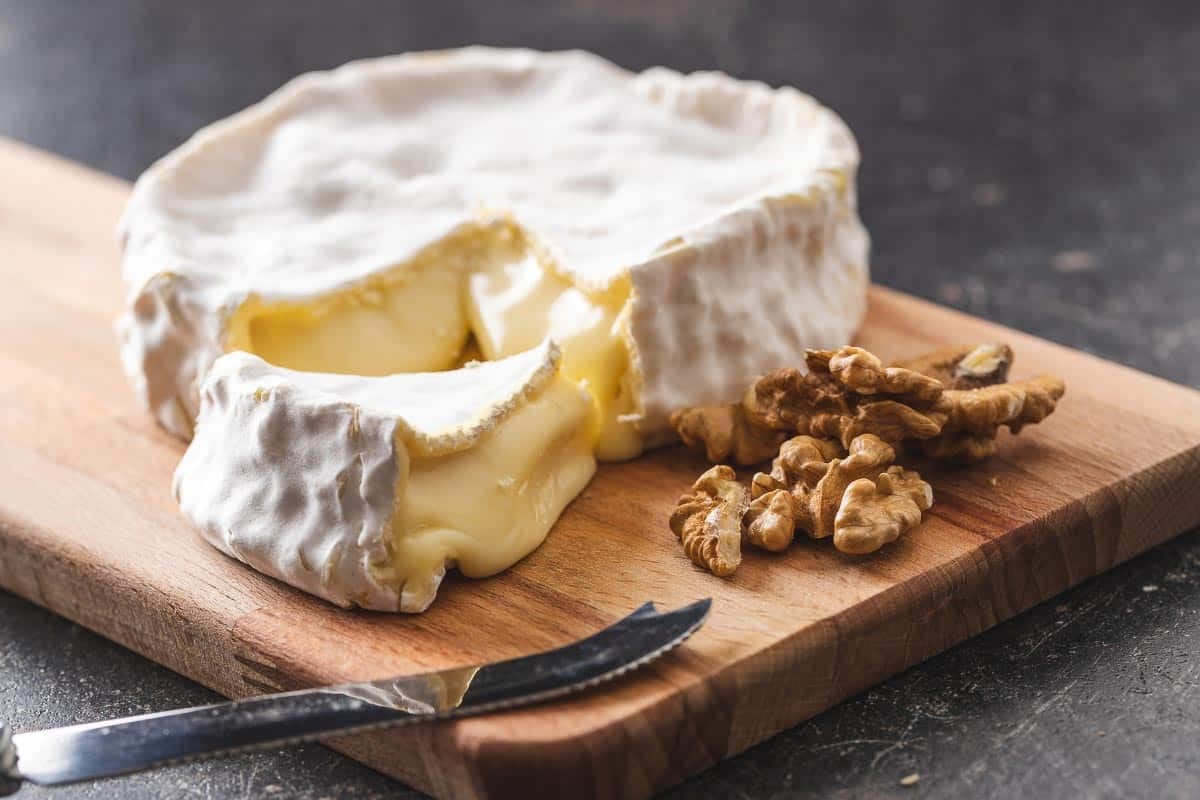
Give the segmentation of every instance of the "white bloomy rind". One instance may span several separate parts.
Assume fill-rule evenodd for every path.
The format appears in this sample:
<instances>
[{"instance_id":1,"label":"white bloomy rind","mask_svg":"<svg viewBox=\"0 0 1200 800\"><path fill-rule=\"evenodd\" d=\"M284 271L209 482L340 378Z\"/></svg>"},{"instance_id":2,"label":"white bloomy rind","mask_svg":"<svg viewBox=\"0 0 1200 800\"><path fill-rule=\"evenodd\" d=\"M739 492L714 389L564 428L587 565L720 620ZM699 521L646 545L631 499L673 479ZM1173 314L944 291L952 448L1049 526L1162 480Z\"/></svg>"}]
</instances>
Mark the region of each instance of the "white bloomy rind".
<instances>
[{"instance_id":1,"label":"white bloomy rind","mask_svg":"<svg viewBox=\"0 0 1200 800\"><path fill-rule=\"evenodd\" d=\"M651 441L660 437L672 408L735 398L747 382L764 371L799 362L803 347L834 347L847 342L865 312L868 240L856 211L857 146L839 117L800 92L708 73L684 75L661 68L635 75L587 53L474 48L390 57L299 77L251 109L208 127L149 169L138 181L122 224L127 311L118 324L124 366L136 390L164 428L190 438L208 368L226 350L229 317L245 300L304 301L348 287L402 263L456 229L498 213L511 216L537 243L547 266L588 292L629 282L628 326L638 429Z\"/></svg>"},{"instance_id":2,"label":"white bloomy rind","mask_svg":"<svg viewBox=\"0 0 1200 800\"><path fill-rule=\"evenodd\" d=\"M556 347L549 343L523 354L454 371L373 378L295 372L270 365L254 355L237 352L218 357L204 383L196 433L175 474L174 492L183 512L216 548L264 573L337 604L386 611L421 612L433 600L446 568L444 563L402 586L389 585L380 575L403 570L406 565L389 563L388 541L413 459L466 452L554 380L560 357Z\"/></svg>"}]
</instances>

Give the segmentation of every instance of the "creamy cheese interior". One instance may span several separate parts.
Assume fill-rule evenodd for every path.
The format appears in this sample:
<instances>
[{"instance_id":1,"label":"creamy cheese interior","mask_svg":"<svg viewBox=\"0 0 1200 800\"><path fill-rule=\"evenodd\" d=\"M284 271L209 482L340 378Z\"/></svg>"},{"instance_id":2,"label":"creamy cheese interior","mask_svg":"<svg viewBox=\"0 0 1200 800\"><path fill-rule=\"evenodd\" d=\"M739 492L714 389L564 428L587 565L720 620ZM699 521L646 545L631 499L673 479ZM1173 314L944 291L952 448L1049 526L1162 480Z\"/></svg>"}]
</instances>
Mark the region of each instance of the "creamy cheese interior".
<instances>
[{"instance_id":1,"label":"creamy cheese interior","mask_svg":"<svg viewBox=\"0 0 1200 800\"><path fill-rule=\"evenodd\" d=\"M642 451L642 441L632 422L625 418L635 411L635 399L630 386L631 377L628 339L623 312L629 293L628 286L618 286L601 295L587 294L548 270L526 249L520 256L494 263L487 269L470 275L467 282L466 303L476 344L483 358L490 361L536 347L548 334L563 348L563 374L586 389L593 398L595 411L590 424L591 440L598 458L611 461L632 458Z\"/></svg>"},{"instance_id":2,"label":"creamy cheese interior","mask_svg":"<svg viewBox=\"0 0 1200 800\"><path fill-rule=\"evenodd\" d=\"M562 350L561 368L551 383L469 448L449 455L411 458L399 481L385 560L371 566L381 584L397 588L403 609L423 609L433 598L446 565L455 565L466 576L479 577L502 571L539 546L565 507L592 478L596 457L616 461L640 454L643 441L627 416L636 410L630 383L630 359L625 309L630 293L628 285L617 285L602 293L585 293L545 264L518 225L503 220L465 226L405 263L354 286L305 302L267 302L252 296L230 318L226 349L249 351L276 365L300 371L371 376L456 369L472 358L489 362L534 349L549 336ZM413 452L407 443L397 442L396 452Z\"/></svg>"},{"instance_id":3,"label":"creamy cheese interior","mask_svg":"<svg viewBox=\"0 0 1200 800\"><path fill-rule=\"evenodd\" d=\"M517 225L501 221L464 227L397 268L380 273L363 283L307 302L265 302L252 296L231 317L225 349L249 351L276 365L298 370L368 375L453 369L471 357L492 360L531 349L549 335L563 350L563 374L588 391L594 403L588 426L591 446L601 460L623 460L640 454L644 443L628 417L636 411L624 310L630 294L628 284L619 284L602 293L585 293L544 264Z\"/></svg>"},{"instance_id":4,"label":"creamy cheese interior","mask_svg":"<svg viewBox=\"0 0 1200 800\"><path fill-rule=\"evenodd\" d=\"M593 413L592 405L574 383L559 375L552 383L468 450L433 458L414 458L399 482L387 563L373 565L381 581L402 588L408 602L423 606L427 591L431 600L444 564L455 564L462 573L473 578L491 575L508 567L539 546L567 504L584 488L596 469L588 420Z\"/></svg>"},{"instance_id":5,"label":"creamy cheese interior","mask_svg":"<svg viewBox=\"0 0 1200 800\"><path fill-rule=\"evenodd\" d=\"M265 302L253 295L241 304L230 321L225 349L249 351L278 366L304 371L374 376L410 372L440 371L453 366L470 338L468 315L463 299L463 278L473 269L514 256L509 236L482 226L467 226L428 248L397 269L384 271L346 290L299 302Z\"/></svg>"}]
</instances>

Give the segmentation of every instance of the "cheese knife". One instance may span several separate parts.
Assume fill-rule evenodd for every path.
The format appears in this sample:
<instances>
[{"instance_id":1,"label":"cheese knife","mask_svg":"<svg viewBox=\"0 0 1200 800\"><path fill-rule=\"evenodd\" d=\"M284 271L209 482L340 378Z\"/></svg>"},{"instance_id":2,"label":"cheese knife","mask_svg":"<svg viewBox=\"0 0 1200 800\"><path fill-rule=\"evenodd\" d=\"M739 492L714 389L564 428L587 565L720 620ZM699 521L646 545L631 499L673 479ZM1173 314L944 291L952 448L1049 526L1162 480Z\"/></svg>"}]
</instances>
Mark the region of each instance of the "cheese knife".
<instances>
[{"instance_id":1,"label":"cheese knife","mask_svg":"<svg viewBox=\"0 0 1200 800\"><path fill-rule=\"evenodd\" d=\"M0 722L0 795L12 794L26 781L43 785L55 785L131 773L159 766L314 740L325 737L413 723L461 717L555 699L603 683L650 662L678 646L703 624L712 603L708 598L672 611L659 612L652 603L645 603L624 618L593 635L557 649L510 660L408 676L260 696L243 700L12 735Z\"/></svg>"}]
</instances>

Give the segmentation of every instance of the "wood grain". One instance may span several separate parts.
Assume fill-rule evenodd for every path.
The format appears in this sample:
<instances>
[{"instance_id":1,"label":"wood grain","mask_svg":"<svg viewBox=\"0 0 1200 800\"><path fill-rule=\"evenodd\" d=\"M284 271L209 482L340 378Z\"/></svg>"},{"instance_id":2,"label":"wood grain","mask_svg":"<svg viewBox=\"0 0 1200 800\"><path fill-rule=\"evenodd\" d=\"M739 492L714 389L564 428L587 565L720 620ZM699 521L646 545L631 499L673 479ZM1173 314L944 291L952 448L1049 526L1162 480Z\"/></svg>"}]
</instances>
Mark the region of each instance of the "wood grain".
<instances>
[{"instance_id":1,"label":"wood grain","mask_svg":"<svg viewBox=\"0 0 1200 800\"><path fill-rule=\"evenodd\" d=\"M121 302L113 229L129 186L13 143L0 146L0 495L0 584L231 697L342 680L363 679L513 656L565 643L597 629L648 598L671 607L706 595L715 598L713 619L685 648L633 676L564 703L452 723L339 739L333 747L435 795L462 797L527 796L531 791L601 797L640 796L664 788L1200 522L1200 393L884 289L872 289L870 315L859 342L890 357L945 343L1002 339L1016 347L1018 376L1049 370L1066 377L1068 394L1051 420L1003 443L999 456L967 470L931 470L937 502L923 527L872 557L856 558L804 541L780 557L751 551L733 581L721 581L692 568L664 525L676 498L705 465L682 449L665 449L628 464L603 467L537 552L500 577L482 581L450 578L430 612L416 617L341 611L261 576L205 546L178 514L169 495L170 475L182 450L137 407L119 369L110 324Z\"/></svg>"}]
</instances>

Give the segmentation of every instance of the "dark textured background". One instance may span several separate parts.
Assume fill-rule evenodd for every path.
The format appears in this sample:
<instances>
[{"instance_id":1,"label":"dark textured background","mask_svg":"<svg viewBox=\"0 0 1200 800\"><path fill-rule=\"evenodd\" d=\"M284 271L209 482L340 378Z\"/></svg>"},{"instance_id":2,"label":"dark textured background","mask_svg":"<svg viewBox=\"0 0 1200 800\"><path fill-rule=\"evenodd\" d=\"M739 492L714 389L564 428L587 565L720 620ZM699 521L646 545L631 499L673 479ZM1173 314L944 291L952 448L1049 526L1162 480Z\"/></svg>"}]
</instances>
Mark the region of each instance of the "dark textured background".
<instances>
[{"instance_id":1,"label":"dark textured background","mask_svg":"<svg viewBox=\"0 0 1200 800\"><path fill-rule=\"evenodd\" d=\"M661 63L685 70L711 68L809 90L844 116L858 135L865 158L860 181L863 215L874 237L875 280L1190 385L1200 385L1200 10L1196 3L925 3L565 2L203 2L0 0L0 132L129 179L200 126L247 105L299 72L361 57L471 43L589 48L634 69ZM870 796L1200 797L1200 672L1194 652L1200 625L1200 535L1193 532L1032 611L698 777L675 792L678 797ZM0 717L23 729L209 701L213 694L42 610L0 592ZM320 747L312 746L67 789L53 797L365 797L411 792ZM922 776L916 789L900 788L898 779L915 771Z\"/></svg>"}]
</instances>

